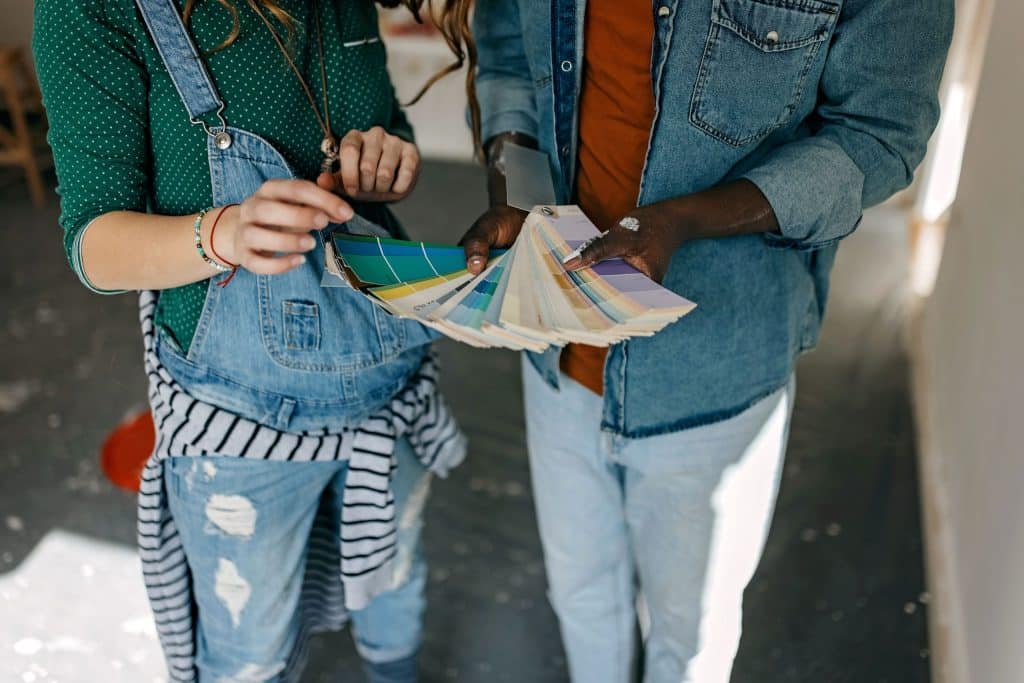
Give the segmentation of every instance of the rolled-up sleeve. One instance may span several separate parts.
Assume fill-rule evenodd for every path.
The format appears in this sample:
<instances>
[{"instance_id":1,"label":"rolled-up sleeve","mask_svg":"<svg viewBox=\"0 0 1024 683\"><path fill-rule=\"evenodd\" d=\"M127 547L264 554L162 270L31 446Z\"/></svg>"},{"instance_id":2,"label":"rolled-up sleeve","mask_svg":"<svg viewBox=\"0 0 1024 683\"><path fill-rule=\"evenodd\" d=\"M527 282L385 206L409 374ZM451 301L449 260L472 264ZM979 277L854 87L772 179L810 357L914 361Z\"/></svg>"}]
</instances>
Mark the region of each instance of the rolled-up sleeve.
<instances>
[{"instance_id":1,"label":"rolled-up sleeve","mask_svg":"<svg viewBox=\"0 0 1024 683\"><path fill-rule=\"evenodd\" d=\"M478 49L478 68L476 76L476 88L481 111L481 139L485 141L501 133L516 132L536 138L538 134L538 116L536 110L534 89L524 45L518 4L516 0L477 0L473 22L473 33Z\"/></svg>"},{"instance_id":2,"label":"rolled-up sleeve","mask_svg":"<svg viewBox=\"0 0 1024 683\"><path fill-rule=\"evenodd\" d=\"M781 232L766 237L773 246L803 249L822 248L850 234L858 226L863 210L881 202L911 183L915 169L923 158L939 115L938 88L952 31L954 9L952 0L848 0L844 6L827 57L818 92L819 104L809 120L814 134L776 148L763 162L742 174L760 189L775 211Z\"/></svg>"},{"instance_id":3,"label":"rolled-up sleeve","mask_svg":"<svg viewBox=\"0 0 1024 683\"><path fill-rule=\"evenodd\" d=\"M36 0L33 48L37 71L50 126L48 139L53 152L61 202L60 224L64 231L64 246L72 267L86 286L99 293L119 293L95 288L88 280L82 266L81 248L83 235L96 218L114 210L145 211L149 185L148 111L147 77L131 36L121 27L119 16L108 15L105 2L67 2L63 0Z\"/></svg>"}]
</instances>

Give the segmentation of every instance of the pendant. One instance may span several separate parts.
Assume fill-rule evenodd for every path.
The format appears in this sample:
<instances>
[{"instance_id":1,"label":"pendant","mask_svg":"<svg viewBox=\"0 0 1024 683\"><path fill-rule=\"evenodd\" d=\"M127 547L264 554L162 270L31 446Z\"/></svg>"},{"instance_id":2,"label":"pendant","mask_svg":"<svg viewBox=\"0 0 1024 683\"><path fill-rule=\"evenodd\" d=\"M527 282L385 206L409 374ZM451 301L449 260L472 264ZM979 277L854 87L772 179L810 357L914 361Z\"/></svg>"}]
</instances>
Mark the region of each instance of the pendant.
<instances>
[{"instance_id":1,"label":"pendant","mask_svg":"<svg viewBox=\"0 0 1024 683\"><path fill-rule=\"evenodd\" d=\"M325 157L332 158L337 158L338 154L337 145L332 135L323 139L321 145L321 150Z\"/></svg>"},{"instance_id":2,"label":"pendant","mask_svg":"<svg viewBox=\"0 0 1024 683\"><path fill-rule=\"evenodd\" d=\"M338 147L332 135L324 138L321 144L321 150L324 156L321 165L321 173L332 173L337 170L339 160Z\"/></svg>"}]
</instances>

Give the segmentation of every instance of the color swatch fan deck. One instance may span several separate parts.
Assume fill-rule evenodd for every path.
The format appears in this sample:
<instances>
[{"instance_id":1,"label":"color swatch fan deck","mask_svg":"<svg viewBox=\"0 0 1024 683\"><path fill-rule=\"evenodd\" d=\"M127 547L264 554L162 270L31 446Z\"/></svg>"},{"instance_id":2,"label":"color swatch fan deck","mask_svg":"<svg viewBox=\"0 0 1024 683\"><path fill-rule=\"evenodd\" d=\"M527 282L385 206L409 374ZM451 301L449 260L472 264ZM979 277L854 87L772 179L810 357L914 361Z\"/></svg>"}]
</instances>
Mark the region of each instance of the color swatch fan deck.
<instances>
[{"instance_id":1,"label":"color swatch fan deck","mask_svg":"<svg viewBox=\"0 0 1024 683\"><path fill-rule=\"evenodd\" d=\"M562 259L600 232L577 206L536 207L528 216L516 243L506 251L494 253L485 270L475 277L466 270L464 251L458 247L335 232L328 254L328 271L365 293L393 315L415 319L457 340L479 347L498 347L538 351L572 342L604 347L635 336L649 336L693 310L696 305L661 286L618 258L580 271L566 271Z\"/></svg>"}]
</instances>

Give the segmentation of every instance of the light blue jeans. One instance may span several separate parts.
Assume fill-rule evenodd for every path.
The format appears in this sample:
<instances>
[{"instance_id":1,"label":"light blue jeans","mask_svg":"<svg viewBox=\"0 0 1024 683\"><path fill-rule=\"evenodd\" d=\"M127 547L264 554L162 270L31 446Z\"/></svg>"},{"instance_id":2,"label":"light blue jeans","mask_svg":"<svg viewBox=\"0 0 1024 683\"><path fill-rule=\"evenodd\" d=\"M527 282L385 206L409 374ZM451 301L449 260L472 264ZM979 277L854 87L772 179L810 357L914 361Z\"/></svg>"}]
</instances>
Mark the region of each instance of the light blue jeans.
<instances>
[{"instance_id":1,"label":"light blue jeans","mask_svg":"<svg viewBox=\"0 0 1024 683\"><path fill-rule=\"evenodd\" d=\"M558 617L573 682L582 683L625 683L631 679L636 649L634 637L638 614L645 643L645 680L649 683L728 683L741 629L743 591L755 571L769 529L780 478L795 386L794 382L731 419L675 433L632 440L599 431L603 399L562 374L559 391L549 386L528 361L523 361L524 389L530 466L552 605Z\"/></svg>"},{"instance_id":2,"label":"light blue jeans","mask_svg":"<svg viewBox=\"0 0 1024 683\"><path fill-rule=\"evenodd\" d=\"M333 488L334 506L341 497L347 470L346 462L269 462L222 457L175 457L168 461L166 479L168 498L193 578L194 594L198 607L197 630L197 661L201 682L277 681L299 634L299 604L309 536L323 494ZM429 491L430 475L423 467L404 438L396 442L397 471L393 483L399 525L396 588L377 597L366 609L351 614L355 641L371 683L413 683L416 679L416 655L420 645L427 568L420 550L421 514ZM341 515L335 507L334 520Z\"/></svg>"}]
</instances>

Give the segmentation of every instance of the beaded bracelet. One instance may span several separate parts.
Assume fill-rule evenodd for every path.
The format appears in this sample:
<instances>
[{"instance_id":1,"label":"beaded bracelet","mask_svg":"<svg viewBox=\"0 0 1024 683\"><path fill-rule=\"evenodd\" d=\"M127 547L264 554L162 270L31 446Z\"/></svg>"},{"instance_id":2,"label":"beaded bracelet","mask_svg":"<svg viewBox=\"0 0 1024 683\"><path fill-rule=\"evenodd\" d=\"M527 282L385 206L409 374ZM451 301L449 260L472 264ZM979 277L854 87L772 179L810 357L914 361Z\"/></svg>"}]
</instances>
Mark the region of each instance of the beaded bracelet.
<instances>
[{"instance_id":1,"label":"beaded bracelet","mask_svg":"<svg viewBox=\"0 0 1024 683\"><path fill-rule=\"evenodd\" d=\"M226 272L233 269L222 264L208 256L202 244L201 229L203 220L208 213L213 210L213 206L199 212L194 223L194 240L196 249L201 258L209 265L220 272Z\"/></svg>"}]
</instances>

